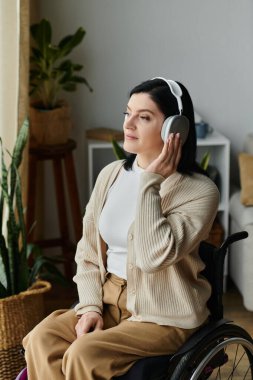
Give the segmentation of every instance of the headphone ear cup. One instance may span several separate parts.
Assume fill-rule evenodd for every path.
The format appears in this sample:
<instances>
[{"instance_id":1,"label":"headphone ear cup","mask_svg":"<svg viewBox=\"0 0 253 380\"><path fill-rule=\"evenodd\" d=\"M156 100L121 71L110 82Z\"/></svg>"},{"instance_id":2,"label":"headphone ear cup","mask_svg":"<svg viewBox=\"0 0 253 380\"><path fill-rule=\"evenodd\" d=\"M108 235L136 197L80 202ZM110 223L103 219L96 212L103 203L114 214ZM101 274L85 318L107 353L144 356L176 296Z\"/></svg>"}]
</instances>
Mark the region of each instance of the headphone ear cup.
<instances>
[{"instance_id":1,"label":"headphone ear cup","mask_svg":"<svg viewBox=\"0 0 253 380\"><path fill-rule=\"evenodd\" d=\"M161 132L161 137L164 142L168 139L171 128L171 126L173 123L174 118L176 117L172 116L169 116L171 117L166 118L163 124Z\"/></svg>"},{"instance_id":2,"label":"headphone ear cup","mask_svg":"<svg viewBox=\"0 0 253 380\"><path fill-rule=\"evenodd\" d=\"M162 138L164 142L168 139L169 134L172 133L177 134L175 133L180 133L180 136L182 144L184 144L188 136L189 130L189 119L182 115L174 115L176 116L171 116L165 119L165 120L162 127L161 134L161 138Z\"/></svg>"}]
</instances>

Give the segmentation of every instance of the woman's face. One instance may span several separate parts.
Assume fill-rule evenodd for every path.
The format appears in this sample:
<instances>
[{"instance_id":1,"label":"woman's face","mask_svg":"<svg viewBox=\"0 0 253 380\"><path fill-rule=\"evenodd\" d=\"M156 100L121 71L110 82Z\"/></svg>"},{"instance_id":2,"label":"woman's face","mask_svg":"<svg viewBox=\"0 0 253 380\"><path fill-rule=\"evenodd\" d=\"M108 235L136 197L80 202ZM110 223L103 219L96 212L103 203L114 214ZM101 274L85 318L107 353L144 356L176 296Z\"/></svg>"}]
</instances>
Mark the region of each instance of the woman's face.
<instances>
[{"instance_id":1,"label":"woman's face","mask_svg":"<svg viewBox=\"0 0 253 380\"><path fill-rule=\"evenodd\" d=\"M123 125L124 133L124 150L130 153L134 153L145 158L145 161L151 161L159 155L162 149L164 144L161 138L161 130L165 117L156 104L147 93L137 93L139 94L134 94L130 97L125 114L125 120Z\"/></svg>"}]
</instances>

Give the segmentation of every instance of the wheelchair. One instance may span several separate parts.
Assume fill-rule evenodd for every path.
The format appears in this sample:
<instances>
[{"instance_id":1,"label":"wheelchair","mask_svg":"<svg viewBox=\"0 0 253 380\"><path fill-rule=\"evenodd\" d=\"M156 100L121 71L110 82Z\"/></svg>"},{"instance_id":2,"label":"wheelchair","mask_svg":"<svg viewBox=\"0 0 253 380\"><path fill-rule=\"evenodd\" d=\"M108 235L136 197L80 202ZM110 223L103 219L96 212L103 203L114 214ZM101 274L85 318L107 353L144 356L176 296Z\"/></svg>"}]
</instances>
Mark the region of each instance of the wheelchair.
<instances>
[{"instance_id":1,"label":"wheelchair","mask_svg":"<svg viewBox=\"0 0 253 380\"><path fill-rule=\"evenodd\" d=\"M203 380L207 379L214 380L253 380L253 339L244 329L228 320L224 319L223 314L223 305L222 300L223 288L224 261L229 246L235 242L242 239L247 238L248 234L245 230L228 236L221 246L218 248L209 243L203 241L200 245L199 254L206 266L202 273L212 285L212 292L208 302L208 306L210 313L209 321L193 334L181 348L174 355L151 357L138 360L126 374L114 378L114 380ZM24 368L15 380L27 380L27 372Z\"/></svg>"}]
</instances>

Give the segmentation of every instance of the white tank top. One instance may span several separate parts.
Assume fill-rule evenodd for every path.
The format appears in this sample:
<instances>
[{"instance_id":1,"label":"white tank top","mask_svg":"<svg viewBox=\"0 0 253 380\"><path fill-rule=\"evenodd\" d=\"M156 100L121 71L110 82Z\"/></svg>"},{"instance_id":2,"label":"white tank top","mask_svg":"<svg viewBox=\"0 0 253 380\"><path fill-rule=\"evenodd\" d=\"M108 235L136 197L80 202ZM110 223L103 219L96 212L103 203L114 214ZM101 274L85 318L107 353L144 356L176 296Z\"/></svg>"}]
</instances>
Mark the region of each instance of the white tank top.
<instances>
[{"instance_id":1,"label":"white tank top","mask_svg":"<svg viewBox=\"0 0 253 380\"><path fill-rule=\"evenodd\" d=\"M99 230L101 236L108 246L107 255L107 271L127 280L126 268L127 256L127 237L129 228L135 217L136 206L139 187L139 183L140 175L144 170L137 165L136 159L133 164L133 170L126 171L123 167L116 180L109 190L106 201L100 216L99 223Z\"/></svg>"}]
</instances>

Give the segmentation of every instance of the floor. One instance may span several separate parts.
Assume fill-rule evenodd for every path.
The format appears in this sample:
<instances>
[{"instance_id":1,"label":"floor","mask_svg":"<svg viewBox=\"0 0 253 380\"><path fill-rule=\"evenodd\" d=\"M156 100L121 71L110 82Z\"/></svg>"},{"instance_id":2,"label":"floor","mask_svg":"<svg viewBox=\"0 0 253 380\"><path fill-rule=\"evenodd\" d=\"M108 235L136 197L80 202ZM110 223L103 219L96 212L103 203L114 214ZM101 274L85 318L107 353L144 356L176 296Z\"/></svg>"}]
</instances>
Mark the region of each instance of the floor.
<instances>
[{"instance_id":1,"label":"floor","mask_svg":"<svg viewBox=\"0 0 253 380\"><path fill-rule=\"evenodd\" d=\"M253 337L253 311L248 311L243 305L243 301L241 296L235 287L231 282L228 286L227 292L225 293L223 298L224 308L224 316L228 319L232 320L235 323L242 327Z\"/></svg>"}]
</instances>

